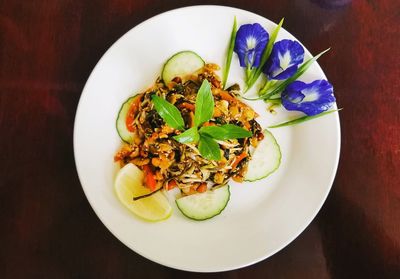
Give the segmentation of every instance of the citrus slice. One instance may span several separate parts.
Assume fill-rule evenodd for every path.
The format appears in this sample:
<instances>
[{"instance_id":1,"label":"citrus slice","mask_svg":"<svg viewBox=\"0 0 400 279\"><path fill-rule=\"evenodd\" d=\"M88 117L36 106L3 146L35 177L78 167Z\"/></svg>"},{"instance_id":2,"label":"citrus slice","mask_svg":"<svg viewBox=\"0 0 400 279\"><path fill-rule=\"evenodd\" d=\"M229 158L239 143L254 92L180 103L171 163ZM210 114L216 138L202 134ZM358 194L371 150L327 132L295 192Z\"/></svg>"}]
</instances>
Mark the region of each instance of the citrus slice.
<instances>
[{"instance_id":1,"label":"citrus slice","mask_svg":"<svg viewBox=\"0 0 400 279\"><path fill-rule=\"evenodd\" d=\"M166 197L159 191L147 197L136 200L132 198L145 195L151 193L149 189L143 186L143 172L133 164L129 163L119 170L114 185L117 196L123 205L136 215L148 221L158 221L166 219L172 214L172 209Z\"/></svg>"}]
</instances>

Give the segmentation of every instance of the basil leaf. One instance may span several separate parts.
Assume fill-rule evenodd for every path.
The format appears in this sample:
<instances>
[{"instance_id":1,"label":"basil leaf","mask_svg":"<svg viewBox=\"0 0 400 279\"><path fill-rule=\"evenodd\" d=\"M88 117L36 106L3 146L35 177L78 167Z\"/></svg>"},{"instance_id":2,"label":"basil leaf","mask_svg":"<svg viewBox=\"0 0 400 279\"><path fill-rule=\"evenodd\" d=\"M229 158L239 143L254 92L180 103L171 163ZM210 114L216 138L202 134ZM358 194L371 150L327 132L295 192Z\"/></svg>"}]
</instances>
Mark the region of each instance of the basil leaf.
<instances>
[{"instance_id":1,"label":"basil leaf","mask_svg":"<svg viewBox=\"0 0 400 279\"><path fill-rule=\"evenodd\" d=\"M236 125L230 124L225 124L227 125L217 126L209 126L203 127L199 130L201 134L206 134L211 137L218 140L236 139L241 138L251 137L252 133L249 131Z\"/></svg>"},{"instance_id":2,"label":"basil leaf","mask_svg":"<svg viewBox=\"0 0 400 279\"><path fill-rule=\"evenodd\" d=\"M219 140L224 140L226 135L226 133L224 129L219 126L208 126L204 127L205 126L201 127L199 131L201 135L205 135L213 138Z\"/></svg>"},{"instance_id":3,"label":"basil leaf","mask_svg":"<svg viewBox=\"0 0 400 279\"><path fill-rule=\"evenodd\" d=\"M236 139L250 137L252 136L252 132L245 129L236 125L232 124L228 124L220 126L226 131L226 139Z\"/></svg>"},{"instance_id":4,"label":"basil leaf","mask_svg":"<svg viewBox=\"0 0 400 279\"><path fill-rule=\"evenodd\" d=\"M209 83L207 79L203 80L202 84L198 91L196 98L195 109L195 115L194 120L196 127L211 119L213 114L214 108L214 98L212 94L211 89L211 88Z\"/></svg>"},{"instance_id":5,"label":"basil leaf","mask_svg":"<svg viewBox=\"0 0 400 279\"><path fill-rule=\"evenodd\" d=\"M199 150L201 155L205 158L209 160L219 160L221 159L221 155L219 145L215 140L206 135L202 134L200 134L199 146L198 147Z\"/></svg>"},{"instance_id":6,"label":"basil leaf","mask_svg":"<svg viewBox=\"0 0 400 279\"><path fill-rule=\"evenodd\" d=\"M197 130L197 127L193 127L178 135L173 137L175 140L181 143L197 143L199 140L199 134Z\"/></svg>"},{"instance_id":7,"label":"basil leaf","mask_svg":"<svg viewBox=\"0 0 400 279\"><path fill-rule=\"evenodd\" d=\"M175 129L182 130L184 130L184 121L177 107L162 98L157 96L158 95L152 95L152 100L154 104L156 110L163 120L170 126Z\"/></svg>"},{"instance_id":8,"label":"basil leaf","mask_svg":"<svg viewBox=\"0 0 400 279\"><path fill-rule=\"evenodd\" d=\"M230 69L230 67L232 59L233 51L235 43L236 36L237 30L237 23L236 16L235 16L230 38L230 42L228 48L227 56L223 73L222 84L223 84L223 88L225 88L226 84Z\"/></svg>"},{"instance_id":9,"label":"basil leaf","mask_svg":"<svg viewBox=\"0 0 400 279\"><path fill-rule=\"evenodd\" d=\"M342 108L340 108L340 109L328 111L323 112L319 114L311 116L305 116L289 121L281 123L276 125L270 126L267 128L276 128L281 127L294 125L302 123L313 119L318 118L331 113L342 110Z\"/></svg>"}]
</instances>

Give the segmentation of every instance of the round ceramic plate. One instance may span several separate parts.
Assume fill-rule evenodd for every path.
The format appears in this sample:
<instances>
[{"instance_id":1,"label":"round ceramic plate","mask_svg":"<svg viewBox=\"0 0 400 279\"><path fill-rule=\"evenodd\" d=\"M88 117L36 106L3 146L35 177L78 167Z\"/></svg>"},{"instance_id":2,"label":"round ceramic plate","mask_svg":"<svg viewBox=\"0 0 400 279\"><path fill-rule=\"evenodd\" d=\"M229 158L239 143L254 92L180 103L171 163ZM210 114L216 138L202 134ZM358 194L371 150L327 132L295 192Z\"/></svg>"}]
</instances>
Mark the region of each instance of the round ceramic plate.
<instances>
[{"instance_id":1,"label":"round ceramic plate","mask_svg":"<svg viewBox=\"0 0 400 279\"><path fill-rule=\"evenodd\" d=\"M127 210L118 200L113 190L113 183L117 168L112 156L122 144L115 128L116 117L121 105L128 97L149 87L160 74L164 62L173 54L182 50L194 50L207 61L223 65L234 16L236 16L239 24L259 22L270 34L276 25L270 21L256 14L239 9L217 6L194 6L170 11L154 17L133 28L115 43L105 54L96 66L87 82L82 94L76 115L74 133L74 150L77 169L83 189L93 209L104 224L119 240L138 254L163 265L183 270L206 272L224 271L244 267L269 257L287 245L301 233L313 219L323 204L331 187L337 169L340 147L340 127L337 113L295 126L271 129L281 147L283 157L280 169L269 177L257 182L237 184L231 183L231 199L225 210L213 219L200 222L185 218L175 206L172 216L166 221L154 223L142 221ZM297 115L281 110L275 115L267 113L264 102L248 102L260 115L258 121L264 128ZM240 68L235 53L228 84L238 82L243 88L243 69ZM326 77L316 62L300 80L309 81ZM276 41L286 38L296 39L282 28ZM306 50L306 56L310 57L310 53Z\"/></svg>"}]
</instances>

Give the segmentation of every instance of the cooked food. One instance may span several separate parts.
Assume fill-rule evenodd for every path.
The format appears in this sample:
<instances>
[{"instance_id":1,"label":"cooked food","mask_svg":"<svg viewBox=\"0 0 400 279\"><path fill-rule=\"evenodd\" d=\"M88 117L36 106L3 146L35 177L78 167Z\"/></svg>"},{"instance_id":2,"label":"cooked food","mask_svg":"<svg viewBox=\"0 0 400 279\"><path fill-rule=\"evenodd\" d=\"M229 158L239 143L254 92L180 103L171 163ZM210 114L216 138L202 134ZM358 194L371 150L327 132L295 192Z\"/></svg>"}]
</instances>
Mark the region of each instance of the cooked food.
<instances>
[{"instance_id":1,"label":"cooked food","mask_svg":"<svg viewBox=\"0 0 400 279\"><path fill-rule=\"evenodd\" d=\"M174 78L166 85L162 80L158 79L155 84L144 92L132 97L122 107L117 122L117 129L122 139L126 142L116 154L114 160L120 163L121 167L131 162L144 172L144 185L153 191L162 188L169 190L176 187L180 189L183 195L188 195L205 192L209 189L226 185L230 178L238 182L242 182L246 173L251 154L250 149L257 146L264 137L263 131L255 119L258 115L253 109L238 99L239 85L234 85L226 90L222 88L220 79L215 72L219 67L214 64L205 64L203 68L192 74ZM196 99L199 89L205 79L210 84L214 105L211 118L200 126L205 127L219 127L229 124L230 128L234 125L250 132L248 137L224 139L223 135L207 138L217 142L220 154L219 160L214 160L202 155L197 142L182 143L176 140L176 136L182 135L183 130L174 128L166 122L157 110L154 103L155 96L167 101L178 109L184 121L184 131L195 127Z\"/></svg>"}]
</instances>

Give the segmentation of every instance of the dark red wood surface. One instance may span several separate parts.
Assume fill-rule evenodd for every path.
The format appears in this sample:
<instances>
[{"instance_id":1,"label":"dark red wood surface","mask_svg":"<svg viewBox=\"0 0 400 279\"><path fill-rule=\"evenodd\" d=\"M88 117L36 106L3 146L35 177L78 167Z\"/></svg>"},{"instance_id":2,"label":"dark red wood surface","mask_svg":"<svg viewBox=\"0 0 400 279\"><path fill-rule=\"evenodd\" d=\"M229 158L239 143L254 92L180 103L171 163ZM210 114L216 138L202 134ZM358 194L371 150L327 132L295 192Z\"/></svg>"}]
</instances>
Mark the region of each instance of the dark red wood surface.
<instances>
[{"instance_id":1,"label":"dark red wood surface","mask_svg":"<svg viewBox=\"0 0 400 279\"><path fill-rule=\"evenodd\" d=\"M400 0L352 0L196 1L126 0L104 1L44 1L0 1L0 225L0 278L255 278L400 278L400 38ZM183 272L158 265L134 253L113 237L96 216L87 201L81 188L74 165L72 138L75 112L83 86L95 64L111 44L127 31L142 21L162 12L175 8L195 4L222 4L250 10L277 22L281 17L285 17L285 28L299 39L314 53L331 46L333 50L319 61L334 86L339 106L345 109L341 112L342 146L339 168L331 193L317 217L305 231L287 247L272 257L252 266L234 271L215 274L200 274Z\"/></svg>"}]
</instances>

